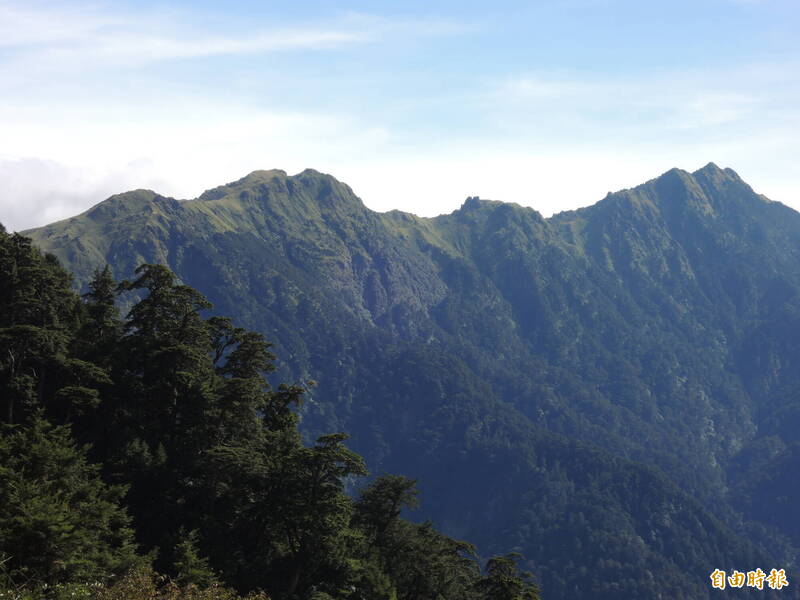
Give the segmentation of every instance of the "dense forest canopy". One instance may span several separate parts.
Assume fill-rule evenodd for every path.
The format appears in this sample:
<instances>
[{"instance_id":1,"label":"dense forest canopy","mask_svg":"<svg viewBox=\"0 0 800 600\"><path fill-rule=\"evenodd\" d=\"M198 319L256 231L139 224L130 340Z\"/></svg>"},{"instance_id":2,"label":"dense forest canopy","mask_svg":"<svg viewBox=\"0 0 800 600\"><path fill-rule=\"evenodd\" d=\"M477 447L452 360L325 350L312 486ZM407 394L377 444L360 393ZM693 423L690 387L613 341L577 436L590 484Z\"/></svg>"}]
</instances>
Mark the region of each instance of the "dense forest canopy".
<instances>
[{"instance_id":1,"label":"dense forest canopy","mask_svg":"<svg viewBox=\"0 0 800 600\"><path fill-rule=\"evenodd\" d=\"M403 476L386 475L358 484L367 473L364 459L346 447L344 433L323 434L311 446L301 442L295 408L302 400L307 384L270 387L264 375L273 369L274 357L262 335L235 326L229 318L204 315L211 305L199 292L183 284L164 265L142 264L133 279L116 283L108 266L96 271L83 297L71 291L71 278L52 255L42 255L26 237L1 231L0 244L0 396L3 400L0 436L0 592L21 598L103 597L108 598L233 598L234 590L276 599L535 599L539 590L513 554L491 558L483 574L473 545L444 536L429 522L414 524L400 515L417 504L416 482ZM116 299L121 292L134 299L125 318L120 317ZM345 485L361 487L355 497L345 494ZM171 577L167 584L150 568Z\"/></svg>"}]
</instances>

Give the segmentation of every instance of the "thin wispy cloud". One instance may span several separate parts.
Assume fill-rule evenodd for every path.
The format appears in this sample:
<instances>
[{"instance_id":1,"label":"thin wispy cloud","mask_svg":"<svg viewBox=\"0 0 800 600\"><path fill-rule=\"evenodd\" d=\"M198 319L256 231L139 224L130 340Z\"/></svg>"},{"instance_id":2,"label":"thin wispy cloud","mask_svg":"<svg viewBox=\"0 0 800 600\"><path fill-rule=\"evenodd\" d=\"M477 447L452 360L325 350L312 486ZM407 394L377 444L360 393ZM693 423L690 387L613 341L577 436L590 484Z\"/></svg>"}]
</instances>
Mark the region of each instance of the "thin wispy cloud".
<instances>
[{"instance_id":1,"label":"thin wispy cloud","mask_svg":"<svg viewBox=\"0 0 800 600\"><path fill-rule=\"evenodd\" d=\"M108 30L129 26L135 21L132 16L97 11L88 6L68 8L64 7L47 7L33 3L6 2L0 2L0 48L23 47L69 43L84 40L91 36Z\"/></svg>"},{"instance_id":2,"label":"thin wispy cloud","mask_svg":"<svg viewBox=\"0 0 800 600\"><path fill-rule=\"evenodd\" d=\"M324 23L283 26L255 23L242 30L225 35L207 31L192 22L188 13L158 11L141 14L113 13L100 10L93 6L66 8L33 7L10 2L0 5L0 49L11 51L3 69L7 73L32 67L62 69L72 67L82 70L92 66L118 67L135 66L166 60L202 58L218 56L257 54L279 52L328 50L350 45L374 42L391 35L418 36L454 35L468 31L469 27L455 21L433 18L411 19L389 19L361 13L348 13Z\"/></svg>"},{"instance_id":3,"label":"thin wispy cloud","mask_svg":"<svg viewBox=\"0 0 800 600\"><path fill-rule=\"evenodd\" d=\"M299 50L317 50L334 48L345 44L362 43L369 40L369 35L357 32L314 30L273 31L242 38L230 38L215 36L200 36L193 39L179 39L147 34L143 32L115 34L97 37L90 42L82 42L71 45L49 46L25 55L24 59L28 64L37 63L42 67L58 67L73 66L82 70L90 66L116 67L139 66L147 63L168 60Z\"/></svg>"},{"instance_id":4,"label":"thin wispy cloud","mask_svg":"<svg viewBox=\"0 0 800 600\"><path fill-rule=\"evenodd\" d=\"M588 127L606 129L611 125L620 133L639 133L652 136L656 132L677 132L726 126L733 135L739 131L734 126L762 126L766 121L793 120L798 112L793 108L800 105L800 84L796 81L797 64L778 62L770 64L747 65L728 71L691 69L681 72L650 73L633 77L604 78L583 74L532 73L522 75L499 82L484 95L486 107L492 107L497 121L507 122L517 129L527 123L535 125L560 122L563 115L576 129Z\"/></svg>"},{"instance_id":5,"label":"thin wispy cloud","mask_svg":"<svg viewBox=\"0 0 800 600\"><path fill-rule=\"evenodd\" d=\"M85 73L89 67L122 68L168 60L200 58L218 56L332 49L351 44L365 43L375 38L371 31L329 27L285 28L261 29L240 34L225 36L193 31L183 32L178 25L167 34L163 20L117 19L100 15L73 23L73 15L69 13L54 15L47 12L41 14L12 12L6 15L3 29L17 32L4 36L4 31L0 29L0 38L8 56L3 65L3 75L27 79L41 71L74 72ZM37 22L44 22L44 28L38 31Z\"/></svg>"}]
</instances>

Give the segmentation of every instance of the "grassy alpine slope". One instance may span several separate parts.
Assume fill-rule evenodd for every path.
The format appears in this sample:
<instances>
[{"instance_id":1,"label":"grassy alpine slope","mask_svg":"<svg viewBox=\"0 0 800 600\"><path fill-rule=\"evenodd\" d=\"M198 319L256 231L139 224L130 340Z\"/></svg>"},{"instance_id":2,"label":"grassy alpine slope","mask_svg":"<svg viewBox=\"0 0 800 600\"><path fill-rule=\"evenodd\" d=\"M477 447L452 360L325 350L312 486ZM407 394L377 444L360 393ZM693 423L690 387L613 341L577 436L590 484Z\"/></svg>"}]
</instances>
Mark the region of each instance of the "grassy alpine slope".
<instances>
[{"instance_id":1,"label":"grassy alpine slope","mask_svg":"<svg viewBox=\"0 0 800 600\"><path fill-rule=\"evenodd\" d=\"M712 593L707 575L715 569L787 568L800 545L800 526L791 509L800 499L791 475L797 470L798 388L800 285L800 214L753 192L734 172L711 164L692 174L675 169L639 187L611 194L593 206L545 219L531 208L471 198L452 214L426 219L395 211L381 214L368 210L345 184L311 169L292 177L280 171L259 171L184 203L141 190L114 196L79 216L28 232L39 247L58 256L84 286L94 268L109 262L118 278L128 277L140 262L168 264L183 282L202 291L220 312L274 341L282 379L314 379L319 383L302 408L304 436L340 430L352 432L351 446L376 470L418 477L424 512L449 534L476 542L484 555L515 546L526 555L548 598L702 598Z\"/></svg>"}]
</instances>

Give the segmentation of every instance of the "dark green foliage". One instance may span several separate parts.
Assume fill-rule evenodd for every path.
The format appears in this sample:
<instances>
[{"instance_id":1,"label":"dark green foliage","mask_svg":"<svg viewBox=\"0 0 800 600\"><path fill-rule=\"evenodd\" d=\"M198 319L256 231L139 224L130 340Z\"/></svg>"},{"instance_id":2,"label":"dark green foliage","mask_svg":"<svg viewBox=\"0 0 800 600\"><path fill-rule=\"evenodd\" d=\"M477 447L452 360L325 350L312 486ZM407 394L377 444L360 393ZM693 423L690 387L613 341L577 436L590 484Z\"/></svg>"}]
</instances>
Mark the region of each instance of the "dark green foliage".
<instances>
[{"instance_id":1,"label":"dark green foliage","mask_svg":"<svg viewBox=\"0 0 800 600\"><path fill-rule=\"evenodd\" d=\"M356 505L356 520L375 541L375 546L384 554L384 558L390 556L392 552L386 541L391 535L393 528L400 522L399 518L403 509L408 508L412 509L418 506L416 482L405 477L394 475L387 475L377 479L367 488L363 490Z\"/></svg>"},{"instance_id":2,"label":"dark green foliage","mask_svg":"<svg viewBox=\"0 0 800 600\"><path fill-rule=\"evenodd\" d=\"M174 551L174 566L176 574L176 581L183 585L192 585L202 588L207 588L216 582L215 574L209 565L208 559L200 555L198 548L199 538L197 529L188 533L181 531L180 539Z\"/></svg>"},{"instance_id":3,"label":"dark green foliage","mask_svg":"<svg viewBox=\"0 0 800 600\"><path fill-rule=\"evenodd\" d=\"M17 584L29 581L50 584L78 579L103 578L131 567L135 554L130 519L120 505L126 488L106 485L99 477L99 468L87 463L85 449L77 447L67 426L53 426L49 422L85 424L84 416L95 411L100 402L99 386L110 383L105 370L70 353L81 319L79 300L70 288L71 278L50 255L42 256L25 237L0 233L0 396L4 401L0 439L0 549L4 574Z\"/></svg>"},{"instance_id":4,"label":"dark green foliage","mask_svg":"<svg viewBox=\"0 0 800 600\"><path fill-rule=\"evenodd\" d=\"M401 521L394 533L394 538L390 543L397 554L388 561L387 570L397 589L397 599L412 600L416 598L471 598L473 586L479 575L479 570L474 555L474 547L470 544L452 539L436 531L430 522L419 525Z\"/></svg>"},{"instance_id":5,"label":"dark green foliage","mask_svg":"<svg viewBox=\"0 0 800 600\"><path fill-rule=\"evenodd\" d=\"M77 307L77 301L70 288L71 278L58 264L52 255L42 256L32 247L29 239L17 234L11 235L0 233L0 345L0 395L3 399L2 420L7 423L23 422L56 388L65 371L69 373L71 365L64 362L69 340L69 332ZM61 411L69 411L71 396L84 399L78 389L63 399Z\"/></svg>"},{"instance_id":6,"label":"dark green foliage","mask_svg":"<svg viewBox=\"0 0 800 600\"><path fill-rule=\"evenodd\" d=\"M430 523L413 524L399 517L403 509L417 507L417 492L414 481L401 476L386 475L377 479L362 491L355 506L354 523L365 537L363 568L357 587L364 592L364 597L380 599L449 598L476 598L473 588L479 580L479 569L475 557L475 548L470 544L452 539L436 531Z\"/></svg>"},{"instance_id":7,"label":"dark green foliage","mask_svg":"<svg viewBox=\"0 0 800 600\"><path fill-rule=\"evenodd\" d=\"M344 445L345 433L323 435L312 445L302 444L295 410L310 385L281 385L272 390L264 378L274 359L262 335L233 326L229 319L201 315L211 304L162 265L141 265L135 280L116 285L108 268L96 271L82 302L69 289L69 278L51 257L42 257L22 237L0 236L7 271L0 274L15 287L3 298L6 321L0 332L5 357L2 385L12 400L0 437L0 587L14 587L31 597L129 597L133 580L140 581L148 597L235 598L219 581L243 591L266 589L273 599L328 598L411 598L464 599L479 575L470 545L451 540L428 525L417 526L400 519L400 508L414 503L416 492L411 481L398 477L377 480L358 507L345 492L346 483L367 474L363 459ZM151 575L139 570L115 585L102 584L137 564L152 562L175 581L159 586ZM139 294L126 319L120 320L115 303L118 292ZM388 559L389 544L399 552L399 560ZM61 303L36 307L38 297ZM70 427L79 440L92 446L76 447ZM96 466L86 462L89 450ZM52 426L47 418L66 425Z\"/></svg>"},{"instance_id":8,"label":"dark green foliage","mask_svg":"<svg viewBox=\"0 0 800 600\"><path fill-rule=\"evenodd\" d=\"M53 427L39 416L32 416L27 426L6 427L0 438L0 555L3 559L3 570L10 579L18 583L32 582L54 584L67 581L98 581L123 572L135 564L135 556L129 518L119 504L125 492L123 487L105 485L100 478L97 467L87 464L84 452L76 447L67 427Z\"/></svg>"},{"instance_id":9,"label":"dark green foliage","mask_svg":"<svg viewBox=\"0 0 800 600\"><path fill-rule=\"evenodd\" d=\"M76 346L76 353L84 357L94 363L109 368L115 347L122 334L122 324L116 302L118 291L109 266L105 265L102 270L96 269L92 279L89 283L89 291L82 296L85 309L85 315L81 329L77 334L75 342Z\"/></svg>"},{"instance_id":10,"label":"dark green foliage","mask_svg":"<svg viewBox=\"0 0 800 600\"><path fill-rule=\"evenodd\" d=\"M521 554L511 553L504 556L492 557L487 563L486 570L488 574L477 583L476 587L480 594L493 600L536 600L540 599L538 587L532 582L532 575L527 572L518 572L517 561L521 559Z\"/></svg>"},{"instance_id":11,"label":"dark green foliage","mask_svg":"<svg viewBox=\"0 0 800 600\"><path fill-rule=\"evenodd\" d=\"M82 286L95 268L110 262L117 274L129 275L141 262L164 263L243 327L268 334L281 358L275 379L320 382L303 395L300 429L307 445L326 431L350 431L352 445L375 470L408 474L419 481L422 514L455 538L471 539L484 557L519 548L549 598L612 598L705 597L711 570L791 564L800 542L794 507L800 361L800 216L754 193L735 173L710 165L692 174L675 170L636 188L612 194L594 206L544 219L532 209L471 198L454 213L427 220L394 211L380 215L366 209L346 186L320 173L258 172L183 204L142 190L114 197L83 216L33 232L41 246L69 262ZM221 456L249 456L262 446L235 443L236 433L253 426L247 418L233 426L239 394L264 402L257 379L223 371L235 332L230 322L207 323L213 331L209 344L214 372L231 382L202 387L200 371L188 374L202 410L218 416L217 438L231 440L212 452L219 471L227 471ZM394 586L375 555L340 572L343 578L368 578L378 598ZM148 442L144 431L137 442L123 435L140 464L167 463L187 454ZM268 430L287 430L296 416L276 402ZM149 402L156 388L130 374ZM223 494L232 484L221 475L215 482ZM227 389L225 403L202 399L218 397L220 387ZM33 393L21 378L19 396ZM234 519L239 514L232 499L226 502Z\"/></svg>"}]
</instances>

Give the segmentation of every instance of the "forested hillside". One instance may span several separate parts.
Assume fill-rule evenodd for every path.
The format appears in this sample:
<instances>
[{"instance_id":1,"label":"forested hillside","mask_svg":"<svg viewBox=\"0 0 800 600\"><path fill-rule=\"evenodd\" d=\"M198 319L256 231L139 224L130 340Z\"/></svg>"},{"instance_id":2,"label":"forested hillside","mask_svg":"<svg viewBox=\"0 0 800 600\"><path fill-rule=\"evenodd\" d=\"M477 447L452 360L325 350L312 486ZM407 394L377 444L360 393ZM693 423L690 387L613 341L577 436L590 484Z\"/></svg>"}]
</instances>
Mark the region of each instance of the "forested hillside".
<instances>
[{"instance_id":1,"label":"forested hillside","mask_svg":"<svg viewBox=\"0 0 800 600\"><path fill-rule=\"evenodd\" d=\"M96 598L111 600L234 599L237 590L255 599L468 599L539 598L538 590L513 554L491 558L483 575L472 545L443 536L428 521L417 525L401 518L401 511L417 506L416 482L403 476L384 475L364 484L364 460L345 446L346 434L324 434L311 445L302 444L294 410L305 394L304 384L270 388L263 376L274 360L262 335L235 326L228 318L204 315L212 306L198 291L179 283L166 266L145 264L137 268L133 279L116 284L107 268L96 271L82 299L70 289L71 278L52 255L42 256L25 237L0 230L0 394L0 597L18 600ZM126 317L120 318L116 304L118 293L138 295ZM360 489L354 498L343 493L346 485ZM171 577L166 582L152 568Z\"/></svg>"},{"instance_id":2,"label":"forested hillside","mask_svg":"<svg viewBox=\"0 0 800 600\"><path fill-rule=\"evenodd\" d=\"M183 202L142 190L116 195L79 216L28 233L37 245L61 258L85 292L95 270L109 263L116 278L132 278L139 263L168 265L182 283L202 291L220 313L275 342L279 381L317 381L300 408L300 430L307 444L326 431L349 431L351 445L377 473L388 471L419 480L421 511L448 535L473 541L483 556L519 549L538 576L547 599L709 597L709 575L714 569L795 568L800 539L797 479L800 414L797 331L800 312L800 214L754 193L734 172L711 164L692 174L675 169L641 186L610 195L591 207L545 219L531 208L471 198L451 214L427 220L396 211L381 214L368 210L344 183L310 170L291 177L280 171L261 171Z\"/></svg>"}]
</instances>

